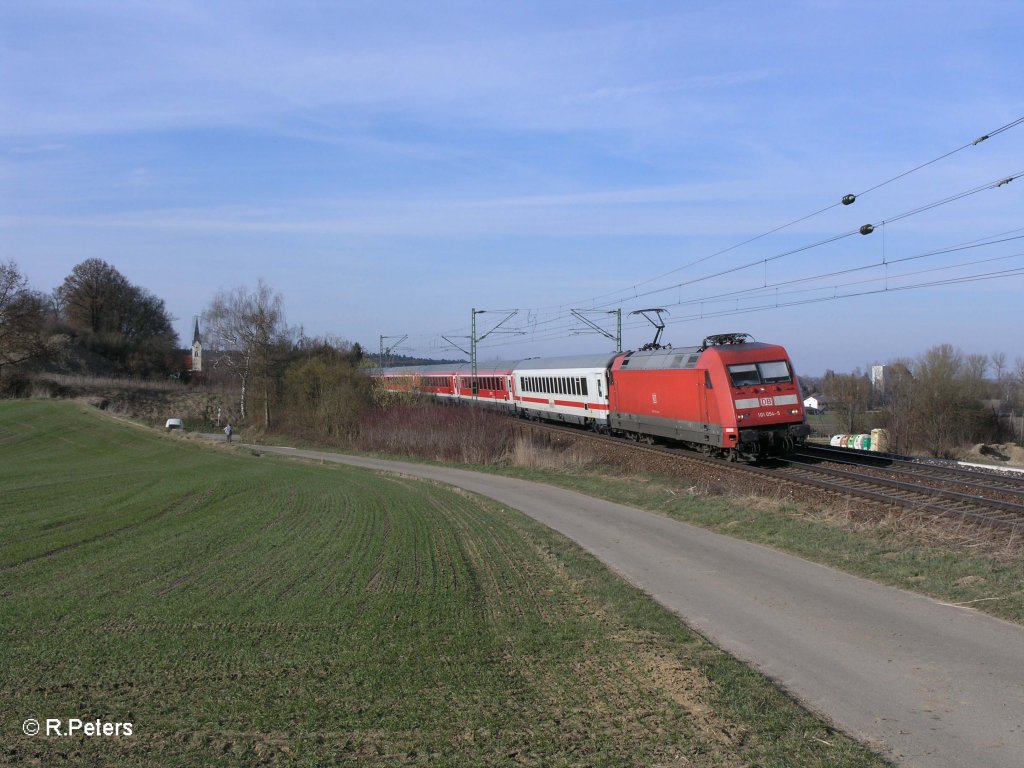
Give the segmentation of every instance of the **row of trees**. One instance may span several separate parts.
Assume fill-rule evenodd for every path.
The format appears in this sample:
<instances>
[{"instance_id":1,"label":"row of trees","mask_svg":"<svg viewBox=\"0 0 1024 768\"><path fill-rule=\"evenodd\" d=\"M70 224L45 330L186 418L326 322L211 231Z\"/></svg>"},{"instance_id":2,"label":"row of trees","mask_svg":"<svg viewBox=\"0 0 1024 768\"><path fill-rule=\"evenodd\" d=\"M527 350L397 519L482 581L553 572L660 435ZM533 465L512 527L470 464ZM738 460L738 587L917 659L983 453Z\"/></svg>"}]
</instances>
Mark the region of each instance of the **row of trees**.
<instances>
[{"instance_id":1,"label":"row of trees","mask_svg":"<svg viewBox=\"0 0 1024 768\"><path fill-rule=\"evenodd\" d=\"M991 355L967 354L951 345L945 344L931 348L917 359L896 359L885 366L883 380L875 385L859 370L846 374L828 371L818 385L837 423L837 429L851 433L866 431L873 427L887 427L894 450L902 452L924 451L936 456L951 456L965 444L1021 440L1012 416L1024 414L1024 359L1018 359L1011 368L1004 353Z\"/></svg>"},{"instance_id":2,"label":"row of trees","mask_svg":"<svg viewBox=\"0 0 1024 768\"><path fill-rule=\"evenodd\" d=\"M115 268L101 259L89 259L75 266L60 286L48 294L31 289L14 261L0 265L0 375L3 366L48 360L78 352L88 356L95 373L126 373L138 376L164 374L175 370L180 362L176 353L178 340L164 302L149 291L133 284Z\"/></svg>"},{"instance_id":3,"label":"row of trees","mask_svg":"<svg viewBox=\"0 0 1024 768\"><path fill-rule=\"evenodd\" d=\"M245 423L306 434L333 441L345 439L353 430L359 415L372 401L370 378L362 374L363 352L359 345L334 338L310 338L287 324L282 297L261 280L255 289L237 288L217 293L203 317L208 376L229 378L236 385L238 393L238 418Z\"/></svg>"},{"instance_id":4,"label":"row of trees","mask_svg":"<svg viewBox=\"0 0 1024 768\"><path fill-rule=\"evenodd\" d=\"M217 293L203 316L207 378L225 380L238 395L232 418L247 424L306 433L336 441L351 433L360 412L372 401L370 379L360 373L363 355L360 347L335 338L311 338L286 323L282 297L261 280L253 291L242 287ZM48 362L57 368L104 375L161 376L180 372L184 358L163 300L144 288L134 285L113 266L100 259L89 259L75 266L59 287L48 294L33 290L15 263L0 263L0 378L10 367Z\"/></svg>"}]
</instances>

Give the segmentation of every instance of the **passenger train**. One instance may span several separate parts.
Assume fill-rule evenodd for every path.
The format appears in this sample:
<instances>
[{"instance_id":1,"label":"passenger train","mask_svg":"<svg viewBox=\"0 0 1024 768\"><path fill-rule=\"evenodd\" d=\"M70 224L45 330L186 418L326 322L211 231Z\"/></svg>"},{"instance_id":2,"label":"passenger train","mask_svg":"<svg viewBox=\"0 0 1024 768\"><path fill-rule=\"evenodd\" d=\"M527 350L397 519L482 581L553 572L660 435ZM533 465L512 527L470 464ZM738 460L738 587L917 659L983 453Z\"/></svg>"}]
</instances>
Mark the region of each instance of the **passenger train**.
<instances>
[{"instance_id":1,"label":"passenger train","mask_svg":"<svg viewBox=\"0 0 1024 768\"><path fill-rule=\"evenodd\" d=\"M474 377L469 363L387 368L377 374L387 390L419 393L444 402L469 402L499 408L524 418L577 424L605 433L651 442L657 439L681 443L711 455L747 461L788 454L809 435L796 374L783 346L754 342L747 333L708 336L699 347L661 347L625 352L491 362L479 366Z\"/></svg>"}]
</instances>

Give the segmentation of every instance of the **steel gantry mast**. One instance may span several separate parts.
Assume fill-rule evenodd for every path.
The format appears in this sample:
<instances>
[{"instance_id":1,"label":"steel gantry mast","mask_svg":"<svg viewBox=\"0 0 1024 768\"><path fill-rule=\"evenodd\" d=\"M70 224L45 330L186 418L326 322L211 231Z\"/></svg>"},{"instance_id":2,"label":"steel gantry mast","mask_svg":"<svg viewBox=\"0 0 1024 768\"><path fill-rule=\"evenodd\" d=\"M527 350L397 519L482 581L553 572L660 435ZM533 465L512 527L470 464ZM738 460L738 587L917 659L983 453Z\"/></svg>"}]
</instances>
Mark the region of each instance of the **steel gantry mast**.
<instances>
[{"instance_id":1,"label":"steel gantry mast","mask_svg":"<svg viewBox=\"0 0 1024 768\"><path fill-rule=\"evenodd\" d=\"M601 310L583 310L571 309L571 314L584 323L596 332L616 342L616 352L622 352L622 311L619 307L618 309L605 311ZM616 332L614 336L586 317L585 318L584 313L616 314ZM586 333L590 331L584 329L576 329L574 333Z\"/></svg>"},{"instance_id":2,"label":"steel gantry mast","mask_svg":"<svg viewBox=\"0 0 1024 768\"><path fill-rule=\"evenodd\" d=\"M379 339L380 343L379 352L379 357L378 361L380 370L382 374L385 367L385 355L390 356L400 344L408 338L408 335L396 336L388 336L380 335ZM384 341L387 339L397 339L395 343L385 348Z\"/></svg>"}]
</instances>

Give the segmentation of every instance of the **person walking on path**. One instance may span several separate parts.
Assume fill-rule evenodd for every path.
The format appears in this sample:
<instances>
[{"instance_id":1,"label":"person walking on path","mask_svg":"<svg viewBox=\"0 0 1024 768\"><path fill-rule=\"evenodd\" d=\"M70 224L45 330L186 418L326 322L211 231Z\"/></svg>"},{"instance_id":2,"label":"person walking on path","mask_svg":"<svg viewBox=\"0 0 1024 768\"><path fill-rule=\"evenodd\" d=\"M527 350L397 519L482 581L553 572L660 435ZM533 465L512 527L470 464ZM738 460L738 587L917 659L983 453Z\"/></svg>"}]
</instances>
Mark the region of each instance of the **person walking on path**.
<instances>
[{"instance_id":1,"label":"person walking on path","mask_svg":"<svg viewBox=\"0 0 1024 768\"><path fill-rule=\"evenodd\" d=\"M232 441L233 429L230 423L224 428L224 432L226 435L226 442L230 444Z\"/></svg>"}]
</instances>

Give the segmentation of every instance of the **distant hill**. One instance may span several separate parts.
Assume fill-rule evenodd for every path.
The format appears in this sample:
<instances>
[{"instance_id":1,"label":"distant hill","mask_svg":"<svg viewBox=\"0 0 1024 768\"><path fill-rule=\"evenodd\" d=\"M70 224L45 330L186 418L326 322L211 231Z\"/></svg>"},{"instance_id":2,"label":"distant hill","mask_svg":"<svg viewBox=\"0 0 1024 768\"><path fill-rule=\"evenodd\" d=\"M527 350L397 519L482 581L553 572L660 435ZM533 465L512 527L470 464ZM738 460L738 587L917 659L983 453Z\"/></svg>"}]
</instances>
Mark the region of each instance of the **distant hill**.
<instances>
[{"instance_id":1,"label":"distant hill","mask_svg":"<svg viewBox=\"0 0 1024 768\"><path fill-rule=\"evenodd\" d=\"M385 361L386 367L401 367L419 365L446 364L456 364L469 362L465 360L441 359L434 359L393 354L385 357ZM364 362L376 367L380 367L379 354L366 353L363 358Z\"/></svg>"}]
</instances>

